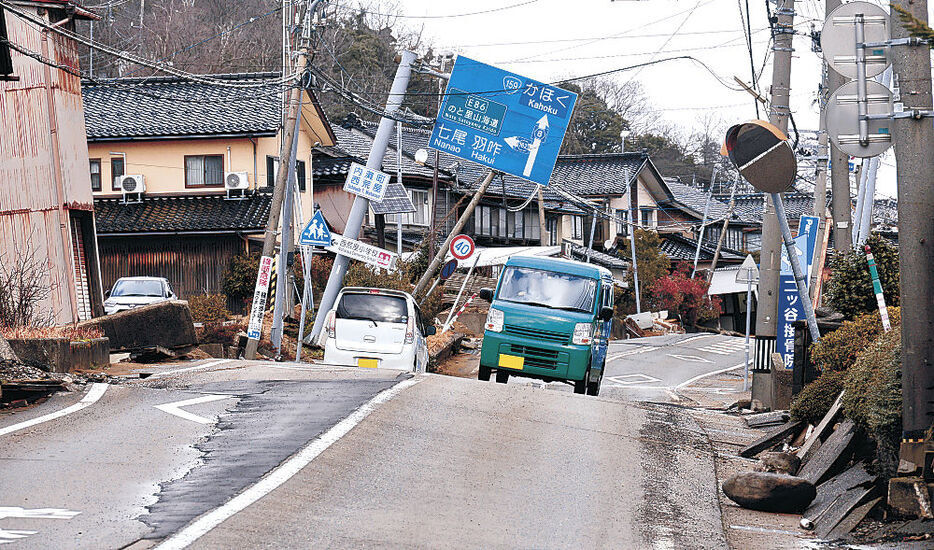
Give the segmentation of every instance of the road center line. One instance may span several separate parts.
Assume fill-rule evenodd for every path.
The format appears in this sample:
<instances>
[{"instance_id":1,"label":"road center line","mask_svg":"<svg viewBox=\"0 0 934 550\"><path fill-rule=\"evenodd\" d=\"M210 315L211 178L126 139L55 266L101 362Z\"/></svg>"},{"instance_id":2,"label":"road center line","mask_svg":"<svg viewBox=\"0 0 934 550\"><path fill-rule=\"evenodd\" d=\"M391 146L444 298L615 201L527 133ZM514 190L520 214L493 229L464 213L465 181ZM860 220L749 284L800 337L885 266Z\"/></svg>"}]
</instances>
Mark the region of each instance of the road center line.
<instances>
[{"instance_id":1,"label":"road center line","mask_svg":"<svg viewBox=\"0 0 934 550\"><path fill-rule=\"evenodd\" d=\"M741 363L741 364L711 372L702 374L694 377L676 386L675 390L681 389L685 387L698 380L711 376L724 373L726 372L744 367L745 363Z\"/></svg>"},{"instance_id":2,"label":"road center line","mask_svg":"<svg viewBox=\"0 0 934 550\"><path fill-rule=\"evenodd\" d=\"M153 374L147 378L156 378L184 372L206 369L230 361L226 359L211 361L207 363L195 366L160 372Z\"/></svg>"},{"instance_id":3,"label":"road center line","mask_svg":"<svg viewBox=\"0 0 934 550\"><path fill-rule=\"evenodd\" d=\"M187 526L158 545L155 550L180 550L185 548L232 516L259 500L283 484L309 464L330 446L339 440L372 413L380 405L388 401L406 389L420 382L420 378L413 377L382 391L300 450L296 455L268 473L256 483L233 498L223 505L201 516Z\"/></svg>"},{"instance_id":4,"label":"road center line","mask_svg":"<svg viewBox=\"0 0 934 550\"><path fill-rule=\"evenodd\" d=\"M77 403L59 411L16 424L0 429L0 436L14 432L42 423L68 415L83 409L97 402L103 395L109 386L109 384L103 383L94 383L82 399Z\"/></svg>"},{"instance_id":5,"label":"road center line","mask_svg":"<svg viewBox=\"0 0 934 550\"><path fill-rule=\"evenodd\" d=\"M617 359L628 356L647 352L655 350L660 348L653 346L645 346L638 349L631 350L624 352L612 355L607 358L607 362L611 362Z\"/></svg>"}]
</instances>

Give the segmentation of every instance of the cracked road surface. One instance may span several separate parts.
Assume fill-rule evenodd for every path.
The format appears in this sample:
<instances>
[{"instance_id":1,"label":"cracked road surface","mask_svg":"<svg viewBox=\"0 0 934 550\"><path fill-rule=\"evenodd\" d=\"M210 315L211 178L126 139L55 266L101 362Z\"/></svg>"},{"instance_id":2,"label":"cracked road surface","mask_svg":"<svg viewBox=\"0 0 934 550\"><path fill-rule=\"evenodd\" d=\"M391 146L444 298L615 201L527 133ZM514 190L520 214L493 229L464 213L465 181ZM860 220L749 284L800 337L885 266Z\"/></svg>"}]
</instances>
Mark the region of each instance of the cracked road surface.
<instances>
[{"instance_id":1,"label":"cracked road surface","mask_svg":"<svg viewBox=\"0 0 934 550\"><path fill-rule=\"evenodd\" d=\"M166 369L148 379L111 386L92 406L0 436L0 546L9 541L11 548L233 548L402 547L565 548L590 547L645 548L725 548L709 442L690 416L677 407L582 396L521 385L504 385L433 375L416 376L396 371L216 360ZM60 395L25 413L0 416L0 431L78 403L82 395Z\"/></svg>"}]
</instances>

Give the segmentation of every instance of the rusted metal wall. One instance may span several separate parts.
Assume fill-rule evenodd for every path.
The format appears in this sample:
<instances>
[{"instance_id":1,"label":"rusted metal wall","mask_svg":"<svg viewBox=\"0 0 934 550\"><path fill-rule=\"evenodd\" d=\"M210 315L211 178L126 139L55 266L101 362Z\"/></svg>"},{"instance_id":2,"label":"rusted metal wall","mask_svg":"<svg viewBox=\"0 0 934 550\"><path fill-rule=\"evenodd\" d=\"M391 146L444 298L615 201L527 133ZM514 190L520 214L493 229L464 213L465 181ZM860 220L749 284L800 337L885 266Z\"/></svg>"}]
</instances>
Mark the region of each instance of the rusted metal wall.
<instances>
[{"instance_id":1,"label":"rusted metal wall","mask_svg":"<svg viewBox=\"0 0 934 550\"><path fill-rule=\"evenodd\" d=\"M154 276L167 278L178 296L182 299L195 295L207 293L222 293L222 276L231 258L244 250L243 240L237 235L221 235L208 237L197 236L189 237L178 236L156 237L100 237L99 242L103 282L104 288L109 289L118 278L130 276Z\"/></svg>"},{"instance_id":2,"label":"rusted metal wall","mask_svg":"<svg viewBox=\"0 0 934 550\"><path fill-rule=\"evenodd\" d=\"M54 312L56 322L66 323L78 320L73 250L70 232L70 210L93 211L84 120L79 78L56 68L49 67L21 53L12 51L15 81L0 82L0 259L11 262L27 242L40 256L48 259L48 278L52 287L51 297L42 304L44 309ZM78 68L77 45L52 32L46 36L37 28L8 13L6 20L10 40L57 63ZM88 265L97 268L97 258L86 258ZM44 16L40 8L22 7ZM96 285L88 291L100 293L100 288Z\"/></svg>"}]
</instances>

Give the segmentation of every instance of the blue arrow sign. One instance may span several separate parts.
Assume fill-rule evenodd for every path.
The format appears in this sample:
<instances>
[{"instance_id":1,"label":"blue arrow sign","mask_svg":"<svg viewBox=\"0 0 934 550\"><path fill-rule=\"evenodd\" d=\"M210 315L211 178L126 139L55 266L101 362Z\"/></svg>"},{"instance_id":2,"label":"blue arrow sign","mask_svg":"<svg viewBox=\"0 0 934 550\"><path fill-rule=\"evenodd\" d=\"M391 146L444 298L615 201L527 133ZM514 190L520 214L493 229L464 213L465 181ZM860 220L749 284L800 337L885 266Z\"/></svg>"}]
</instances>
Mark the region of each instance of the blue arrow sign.
<instances>
[{"instance_id":1,"label":"blue arrow sign","mask_svg":"<svg viewBox=\"0 0 934 550\"><path fill-rule=\"evenodd\" d=\"M464 159L547 186L577 99L577 94L529 79L458 55L429 143L431 147Z\"/></svg>"},{"instance_id":2,"label":"blue arrow sign","mask_svg":"<svg viewBox=\"0 0 934 550\"><path fill-rule=\"evenodd\" d=\"M320 246L324 247L331 246L332 242L332 238L331 233L323 216L320 210L318 210L302 231L300 237L299 241L301 245L312 246Z\"/></svg>"}]
</instances>

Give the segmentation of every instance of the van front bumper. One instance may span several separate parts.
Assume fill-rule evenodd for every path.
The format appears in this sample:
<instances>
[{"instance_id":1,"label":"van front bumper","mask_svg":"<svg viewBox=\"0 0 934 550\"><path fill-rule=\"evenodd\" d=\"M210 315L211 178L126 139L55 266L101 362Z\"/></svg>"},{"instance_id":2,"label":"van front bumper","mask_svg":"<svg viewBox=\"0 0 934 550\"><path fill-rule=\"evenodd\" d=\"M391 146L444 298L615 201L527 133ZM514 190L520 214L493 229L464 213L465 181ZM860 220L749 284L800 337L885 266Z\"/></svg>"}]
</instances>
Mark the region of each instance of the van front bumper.
<instances>
[{"instance_id":1,"label":"van front bumper","mask_svg":"<svg viewBox=\"0 0 934 550\"><path fill-rule=\"evenodd\" d=\"M591 360L591 347L582 345L562 345L524 337L485 331L481 353L480 363L485 367L538 378L565 380L583 380Z\"/></svg>"}]
</instances>

